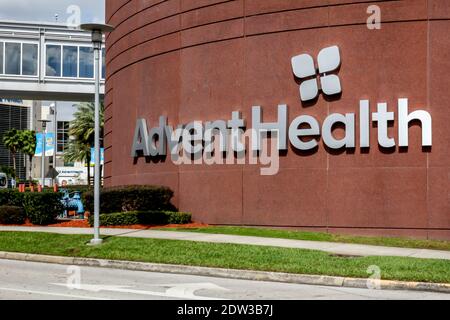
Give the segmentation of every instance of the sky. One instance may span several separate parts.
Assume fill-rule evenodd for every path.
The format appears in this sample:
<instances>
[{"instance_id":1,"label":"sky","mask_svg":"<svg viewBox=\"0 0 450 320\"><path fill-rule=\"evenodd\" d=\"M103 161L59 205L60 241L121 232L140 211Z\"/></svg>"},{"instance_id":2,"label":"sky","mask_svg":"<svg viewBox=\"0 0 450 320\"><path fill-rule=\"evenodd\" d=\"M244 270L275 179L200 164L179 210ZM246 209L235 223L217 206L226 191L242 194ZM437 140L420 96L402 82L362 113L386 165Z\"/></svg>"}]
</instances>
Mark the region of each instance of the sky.
<instances>
[{"instance_id":1,"label":"sky","mask_svg":"<svg viewBox=\"0 0 450 320\"><path fill-rule=\"evenodd\" d=\"M37 22L55 22L55 14L58 14L58 22L65 23L72 15L72 13L67 13L68 7L75 5L79 7L81 11L81 23L88 22L104 23L105 7L104 9L105 0L0 0L0 20L32 21Z\"/></svg>"}]
</instances>

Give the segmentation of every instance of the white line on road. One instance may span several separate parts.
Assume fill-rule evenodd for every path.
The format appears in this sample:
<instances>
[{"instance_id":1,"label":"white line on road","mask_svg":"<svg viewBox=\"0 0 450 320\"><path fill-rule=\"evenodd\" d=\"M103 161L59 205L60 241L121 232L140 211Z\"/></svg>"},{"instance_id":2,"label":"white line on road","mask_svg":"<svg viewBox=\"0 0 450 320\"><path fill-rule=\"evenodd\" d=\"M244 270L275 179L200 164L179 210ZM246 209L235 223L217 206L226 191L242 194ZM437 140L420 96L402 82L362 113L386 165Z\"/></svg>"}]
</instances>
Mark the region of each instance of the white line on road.
<instances>
[{"instance_id":1,"label":"white line on road","mask_svg":"<svg viewBox=\"0 0 450 320\"><path fill-rule=\"evenodd\" d=\"M0 287L0 292L3 291L15 292L31 294L38 294L52 296L63 297L76 299L97 300L113 300L113 299L88 296L72 295L59 293L55 293L40 291L27 290L23 289L5 288Z\"/></svg>"},{"instance_id":2,"label":"white line on road","mask_svg":"<svg viewBox=\"0 0 450 320\"><path fill-rule=\"evenodd\" d=\"M72 287L71 289L81 290L93 292L99 292L104 291L133 294L154 296L170 298L198 300L225 300L227 299L213 298L195 295L195 292L199 290L212 290L227 291L229 290L212 283L189 283L185 284L159 285L157 286L160 287L171 286L164 292L148 291L140 290L136 290L126 286L102 285L98 285L80 284L77 288L77 286ZM66 283L50 283L51 285L68 287Z\"/></svg>"}]
</instances>

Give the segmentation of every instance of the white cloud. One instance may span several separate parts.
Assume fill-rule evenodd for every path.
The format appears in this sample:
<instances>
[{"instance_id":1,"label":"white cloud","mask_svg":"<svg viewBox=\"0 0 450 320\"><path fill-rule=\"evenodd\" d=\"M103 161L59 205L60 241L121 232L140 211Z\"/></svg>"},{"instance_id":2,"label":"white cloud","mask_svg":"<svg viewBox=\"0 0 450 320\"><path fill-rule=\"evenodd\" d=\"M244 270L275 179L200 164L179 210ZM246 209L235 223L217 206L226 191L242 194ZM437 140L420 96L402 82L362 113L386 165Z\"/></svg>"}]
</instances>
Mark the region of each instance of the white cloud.
<instances>
[{"instance_id":1,"label":"white cloud","mask_svg":"<svg viewBox=\"0 0 450 320\"><path fill-rule=\"evenodd\" d=\"M68 7L71 5L78 5L81 9L81 22L95 22L102 23L104 22L105 0L13 0L0 0L0 20L32 21L41 22L55 22L55 14L59 15L58 22L65 22L69 16L66 12Z\"/></svg>"}]
</instances>

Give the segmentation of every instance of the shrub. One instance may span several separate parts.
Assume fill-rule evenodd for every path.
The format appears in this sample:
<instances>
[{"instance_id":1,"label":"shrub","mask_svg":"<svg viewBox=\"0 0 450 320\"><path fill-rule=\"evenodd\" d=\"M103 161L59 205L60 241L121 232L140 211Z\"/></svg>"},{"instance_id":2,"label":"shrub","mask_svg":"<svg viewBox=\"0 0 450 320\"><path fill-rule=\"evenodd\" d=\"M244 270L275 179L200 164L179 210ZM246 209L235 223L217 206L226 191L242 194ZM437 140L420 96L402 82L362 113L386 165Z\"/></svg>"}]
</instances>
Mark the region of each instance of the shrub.
<instances>
[{"instance_id":1,"label":"shrub","mask_svg":"<svg viewBox=\"0 0 450 320\"><path fill-rule=\"evenodd\" d=\"M30 193L32 192L21 193L16 190L7 189L5 190L0 190L0 206L14 206L23 208L24 215L29 218L31 223L39 225L46 225L55 222L57 216L63 212L63 208L60 201L61 197L61 193L55 193L50 190L40 193L36 192Z\"/></svg>"},{"instance_id":2,"label":"shrub","mask_svg":"<svg viewBox=\"0 0 450 320\"><path fill-rule=\"evenodd\" d=\"M26 216L25 215L23 208L16 206L0 206L0 224L16 224L20 225L25 223Z\"/></svg>"},{"instance_id":3,"label":"shrub","mask_svg":"<svg viewBox=\"0 0 450 320\"><path fill-rule=\"evenodd\" d=\"M17 206L22 207L23 205L24 194L12 189L4 189L0 190L0 206Z\"/></svg>"},{"instance_id":4,"label":"shrub","mask_svg":"<svg viewBox=\"0 0 450 320\"><path fill-rule=\"evenodd\" d=\"M59 190L64 189L68 190L70 192L78 191L82 193L88 192L93 190L91 186L83 185L68 185L66 186L61 186L60 185Z\"/></svg>"},{"instance_id":5,"label":"shrub","mask_svg":"<svg viewBox=\"0 0 450 320\"><path fill-rule=\"evenodd\" d=\"M106 226L133 225L137 224L150 225L173 224L183 224L191 222L191 214L187 213L174 212L164 211L153 211L137 212L132 212L119 213L101 214L100 217L100 226ZM89 218L89 222L92 227L93 224L93 218L92 214Z\"/></svg>"},{"instance_id":6,"label":"shrub","mask_svg":"<svg viewBox=\"0 0 450 320\"><path fill-rule=\"evenodd\" d=\"M165 214L167 218L167 224L186 224L192 222L192 216L190 213L176 212L165 212Z\"/></svg>"},{"instance_id":7,"label":"shrub","mask_svg":"<svg viewBox=\"0 0 450 320\"><path fill-rule=\"evenodd\" d=\"M139 224L139 222L138 217L136 212L129 212L125 213L100 214L100 225L103 226L109 226L130 225ZM94 224L94 216L92 215L90 216L89 217L89 223L92 227Z\"/></svg>"},{"instance_id":8,"label":"shrub","mask_svg":"<svg viewBox=\"0 0 450 320\"><path fill-rule=\"evenodd\" d=\"M169 188L153 186L128 186L122 187L105 188L101 190L101 206L100 211L105 214L107 213L141 211L176 211L176 209L170 202L173 196L173 192ZM83 197L86 209L90 212L93 212L94 200L93 191L85 192Z\"/></svg>"},{"instance_id":9,"label":"shrub","mask_svg":"<svg viewBox=\"0 0 450 320\"><path fill-rule=\"evenodd\" d=\"M42 192L44 193L24 193L24 197L23 206L25 210L26 215L29 219L31 223L38 225L46 225L55 222L57 216L63 212L63 207L60 201L61 197L61 193Z\"/></svg>"}]
</instances>

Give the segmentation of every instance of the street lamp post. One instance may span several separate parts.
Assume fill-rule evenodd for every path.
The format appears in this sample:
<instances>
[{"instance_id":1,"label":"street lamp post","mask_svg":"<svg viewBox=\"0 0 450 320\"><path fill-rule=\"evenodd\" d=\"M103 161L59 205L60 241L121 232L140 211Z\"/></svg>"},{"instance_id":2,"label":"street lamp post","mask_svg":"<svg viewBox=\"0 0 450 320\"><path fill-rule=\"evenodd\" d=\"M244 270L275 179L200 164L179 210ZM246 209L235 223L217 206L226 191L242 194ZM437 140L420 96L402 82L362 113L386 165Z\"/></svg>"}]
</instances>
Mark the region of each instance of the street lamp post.
<instances>
[{"instance_id":1,"label":"street lamp post","mask_svg":"<svg viewBox=\"0 0 450 320\"><path fill-rule=\"evenodd\" d=\"M102 48L103 38L103 34L106 32L111 32L115 29L113 26L101 24L83 24L79 27L83 30L90 31L92 32L92 39L95 61L95 69L94 73L95 77L95 130L94 157L95 161L94 174L94 237L89 244L94 245L98 245L102 243L102 239L100 237L100 229L99 231L100 223L100 169L100 97L99 93L100 89L100 73L101 75L99 59L100 61L100 52Z\"/></svg>"},{"instance_id":2,"label":"street lamp post","mask_svg":"<svg viewBox=\"0 0 450 320\"><path fill-rule=\"evenodd\" d=\"M41 166L41 185L43 189L45 186L45 166L46 138L46 126L48 122L51 122L48 120L38 120L42 125L42 140L41 145L42 149Z\"/></svg>"},{"instance_id":3,"label":"street lamp post","mask_svg":"<svg viewBox=\"0 0 450 320\"><path fill-rule=\"evenodd\" d=\"M54 141L53 162L53 168L57 169L56 168L56 161L57 143L57 103L55 100L55 102L51 104L51 106L53 109L53 123ZM57 184L56 183L56 179L53 179L53 185Z\"/></svg>"}]
</instances>

